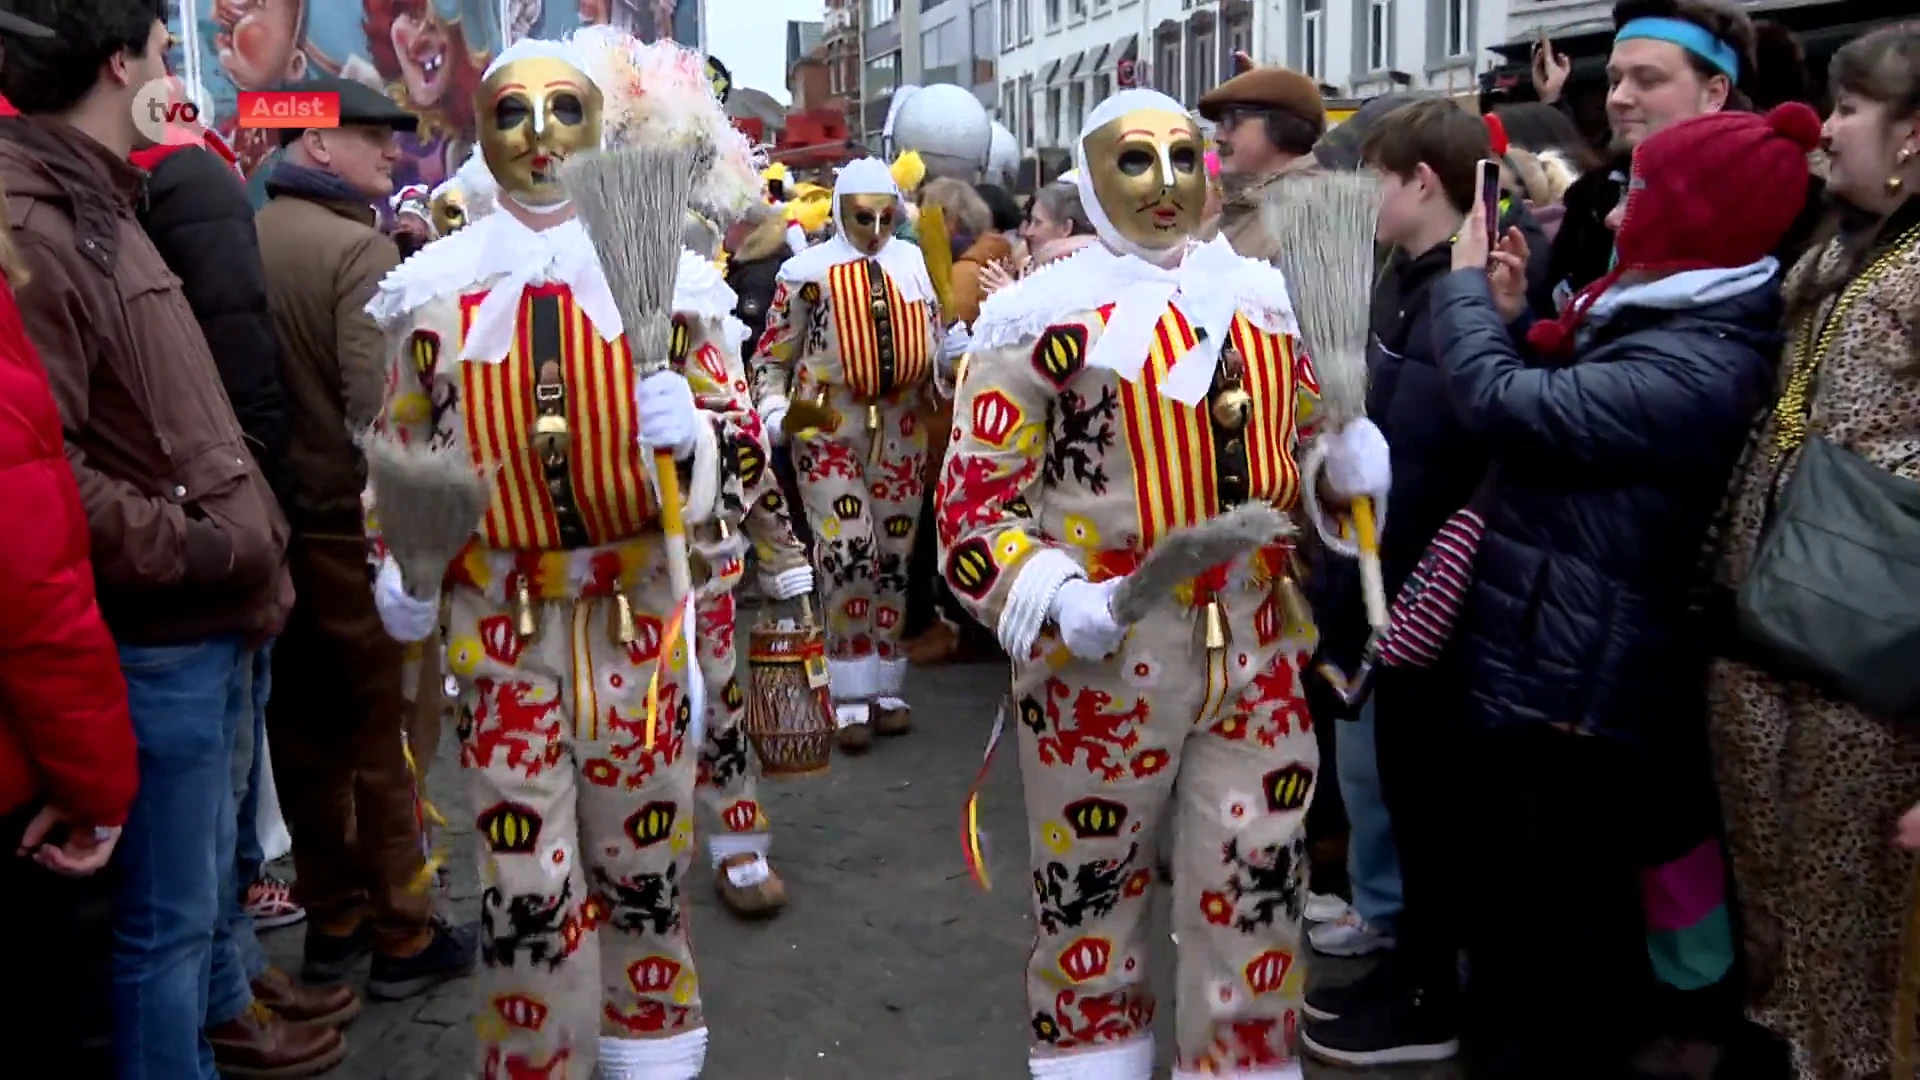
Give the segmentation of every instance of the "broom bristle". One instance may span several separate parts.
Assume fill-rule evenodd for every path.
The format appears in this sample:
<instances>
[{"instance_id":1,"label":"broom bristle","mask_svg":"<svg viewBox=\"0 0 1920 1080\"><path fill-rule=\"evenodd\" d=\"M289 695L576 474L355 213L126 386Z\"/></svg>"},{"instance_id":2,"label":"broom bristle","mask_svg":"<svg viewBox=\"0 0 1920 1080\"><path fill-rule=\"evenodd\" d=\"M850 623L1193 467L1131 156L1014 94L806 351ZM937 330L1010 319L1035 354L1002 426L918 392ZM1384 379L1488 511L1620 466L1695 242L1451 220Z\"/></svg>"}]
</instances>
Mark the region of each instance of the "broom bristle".
<instances>
[{"instance_id":1,"label":"broom bristle","mask_svg":"<svg viewBox=\"0 0 1920 1080\"><path fill-rule=\"evenodd\" d=\"M1365 414L1366 364L1379 192L1378 180L1364 173L1326 172L1299 176L1277 186L1263 206L1263 218L1278 253L1275 260L1285 277L1289 296L1320 385L1320 410L1332 431Z\"/></svg>"},{"instance_id":2,"label":"broom bristle","mask_svg":"<svg viewBox=\"0 0 1920 1080\"><path fill-rule=\"evenodd\" d=\"M563 162L559 176L594 247L620 314L635 362L665 357L671 334L670 320L685 216L698 182L712 165L714 150L705 141L688 144L633 146L575 155Z\"/></svg>"},{"instance_id":3,"label":"broom bristle","mask_svg":"<svg viewBox=\"0 0 1920 1080\"><path fill-rule=\"evenodd\" d=\"M1174 595L1176 588L1218 565L1292 535L1295 530L1291 519L1268 503L1248 502L1214 517L1173 531L1161 539L1117 588L1110 601L1114 615L1123 625L1140 621L1153 606Z\"/></svg>"},{"instance_id":4,"label":"broom bristle","mask_svg":"<svg viewBox=\"0 0 1920 1080\"><path fill-rule=\"evenodd\" d=\"M483 522L492 498L492 483L461 448L410 446L387 434L370 434L361 440L383 541L398 565L409 592L422 599L438 589L447 567Z\"/></svg>"}]
</instances>

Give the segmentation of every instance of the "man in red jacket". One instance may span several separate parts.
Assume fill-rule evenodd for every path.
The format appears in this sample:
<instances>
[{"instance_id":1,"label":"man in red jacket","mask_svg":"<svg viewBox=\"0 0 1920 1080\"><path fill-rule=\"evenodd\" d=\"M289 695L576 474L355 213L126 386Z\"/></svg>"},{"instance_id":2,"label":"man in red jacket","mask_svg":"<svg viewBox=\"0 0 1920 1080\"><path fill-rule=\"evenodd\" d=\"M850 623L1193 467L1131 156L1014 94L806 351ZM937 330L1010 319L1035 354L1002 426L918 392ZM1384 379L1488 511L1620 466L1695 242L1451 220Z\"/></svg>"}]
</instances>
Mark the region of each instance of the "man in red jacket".
<instances>
[{"instance_id":1,"label":"man in red jacket","mask_svg":"<svg viewBox=\"0 0 1920 1080\"><path fill-rule=\"evenodd\" d=\"M9 493L0 506L0 592L12 605L9 618L0 621L0 843L14 850L0 853L0 921L34 930L17 941L16 970L34 972L29 994L9 994L8 1019L68 1061L62 1074L92 1079L112 1077L108 972L110 944L109 881L93 876L107 864L131 805L137 784L136 750L117 652L95 602L87 522L65 454L61 420L41 363L25 333L11 290L20 273L6 232L0 229L0 403L0 488ZM0 11L0 33L45 33L34 25Z\"/></svg>"}]
</instances>

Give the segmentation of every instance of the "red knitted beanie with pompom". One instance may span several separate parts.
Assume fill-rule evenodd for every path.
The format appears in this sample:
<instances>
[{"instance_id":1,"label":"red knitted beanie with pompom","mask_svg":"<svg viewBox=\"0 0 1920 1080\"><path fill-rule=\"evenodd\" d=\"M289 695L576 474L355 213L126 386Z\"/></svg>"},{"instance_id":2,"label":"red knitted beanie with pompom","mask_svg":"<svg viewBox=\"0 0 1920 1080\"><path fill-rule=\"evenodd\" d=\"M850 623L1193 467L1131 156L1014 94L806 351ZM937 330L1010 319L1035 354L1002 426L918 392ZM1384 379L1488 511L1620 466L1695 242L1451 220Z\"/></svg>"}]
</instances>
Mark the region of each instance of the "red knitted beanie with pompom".
<instances>
[{"instance_id":1,"label":"red knitted beanie with pompom","mask_svg":"<svg viewBox=\"0 0 1920 1080\"><path fill-rule=\"evenodd\" d=\"M1624 219L1616 236L1617 263L1611 271L1575 296L1559 320L1535 323L1528 341L1541 356L1564 356L1570 352L1576 330L1590 305L1629 271L1660 275L1695 270L1747 266L1773 254L1804 208L1809 182L1808 154L1820 144L1821 120L1809 106L1791 101L1762 115L1725 111L1692 118L1654 134L1635 148Z\"/></svg>"}]
</instances>

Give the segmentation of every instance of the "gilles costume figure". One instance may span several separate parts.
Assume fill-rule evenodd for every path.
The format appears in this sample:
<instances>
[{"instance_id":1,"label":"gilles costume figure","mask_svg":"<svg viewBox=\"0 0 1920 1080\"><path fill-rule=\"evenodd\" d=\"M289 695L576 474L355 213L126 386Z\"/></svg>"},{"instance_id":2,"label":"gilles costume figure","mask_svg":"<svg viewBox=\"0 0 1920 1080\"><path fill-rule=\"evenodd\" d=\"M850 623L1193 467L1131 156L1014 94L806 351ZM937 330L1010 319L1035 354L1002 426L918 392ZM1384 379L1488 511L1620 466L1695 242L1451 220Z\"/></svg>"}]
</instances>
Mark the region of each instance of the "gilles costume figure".
<instances>
[{"instance_id":1,"label":"gilles costume figure","mask_svg":"<svg viewBox=\"0 0 1920 1080\"><path fill-rule=\"evenodd\" d=\"M1173 922L1177 943L1176 1076L1299 1077L1291 1049L1304 988L1300 928L1306 891L1304 821L1318 762L1300 675L1318 637L1293 588L1290 546L1264 548L1193 580L1131 628L1116 624L1108 603L1114 587L1163 536L1251 499L1292 511L1302 498L1295 449L1310 432L1317 391L1279 271L1198 237L1207 184L1200 135L1180 104L1153 91L1125 90L1096 107L1077 146L1078 188L1101 241L990 298L976 323L935 508L942 563L952 589L1008 650L1030 834L1036 941L1027 964L1033 1076L1141 1080L1153 1075L1148 927L1158 829L1173 804Z\"/></svg>"},{"instance_id":2,"label":"gilles costume figure","mask_svg":"<svg viewBox=\"0 0 1920 1080\"><path fill-rule=\"evenodd\" d=\"M468 548L447 567L441 599L424 604L408 595L393 560L382 561L374 590L394 636L419 639L440 626L460 693L460 737L486 851L482 868L483 971L477 1014L481 1076L685 1080L701 1073L707 1037L681 890L691 859L698 750L709 724L738 769L708 763L714 784L701 793L728 833L765 833L739 733L722 732L745 702L730 673L712 697L707 683L732 662L732 586L741 574L737 528L748 504L738 465L768 456L728 320L734 299L707 259L682 252L671 369L637 382L619 316L589 240L556 179L561 160L602 144L603 130L629 140L698 126L723 152L707 196L727 180L750 201L758 185L748 151L711 97L700 58L669 43L648 46L598 26L562 42L521 40L489 65L476 102L485 160L499 187L499 209L425 249L388 278L370 308L395 345L384 422L405 437L463 449L495 478L492 505ZM679 462L689 537L709 576L677 631L650 470L655 449L670 448ZM648 685L657 677L658 737L647 745Z\"/></svg>"},{"instance_id":3,"label":"gilles costume figure","mask_svg":"<svg viewBox=\"0 0 1920 1080\"><path fill-rule=\"evenodd\" d=\"M759 412L776 439L793 402L830 414L822 427L804 430L792 441L791 455L815 544L816 575L824 591L830 689L842 748L859 751L869 745L873 733L903 734L912 722L902 691L908 662L898 644L905 615L908 562L924 494L921 472L928 446L921 418L929 383L944 371L943 335L935 294L919 249L893 235L905 211L901 195L884 161L868 157L847 164L836 179L832 208L835 236L794 256L782 265L754 365Z\"/></svg>"}]
</instances>

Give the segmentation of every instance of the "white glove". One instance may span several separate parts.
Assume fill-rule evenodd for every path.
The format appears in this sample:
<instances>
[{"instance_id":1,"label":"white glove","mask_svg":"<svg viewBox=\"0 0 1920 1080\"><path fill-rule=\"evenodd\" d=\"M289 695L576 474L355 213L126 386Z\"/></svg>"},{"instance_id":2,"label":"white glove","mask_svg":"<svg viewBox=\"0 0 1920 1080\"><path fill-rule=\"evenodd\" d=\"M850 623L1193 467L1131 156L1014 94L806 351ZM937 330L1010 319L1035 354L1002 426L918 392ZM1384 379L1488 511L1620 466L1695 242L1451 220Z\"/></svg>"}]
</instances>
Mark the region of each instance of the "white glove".
<instances>
[{"instance_id":1,"label":"white glove","mask_svg":"<svg viewBox=\"0 0 1920 1080\"><path fill-rule=\"evenodd\" d=\"M418 600L407 593L397 564L389 558L384 560L378 572L374 587L376 607L383 626L391 637L402 642L423 641L437 629L439 622L439 605L437 596L428 600Z\"/></svg>"},{"instance_id":2,"label":"white glove","mask_svg":"<svg viewBox=\"0 0 1920 1080\"><path fill-rule=\"evenodd\" d=\"M1325 479L1334 493L1344 498L1370 497L1378 502L1386 499L1391 489L1391 469L1389 448L1384 436L1370 419L1360 418L1349 423L1330 440L1325 466Z\"/></svg>"},{"instance_id":3,"label":"white glove","mask_svg":"<svg viewBox=\"0 0 1920 1080\"><path fill-rule=\"evenodd\" d=\"M670 371L659 371L645 378L635 392L640 444L650 451L670 449L676 458L684 458L694 453L697 426L701 421L689 384L683 375Z\"/></svg>"},{"instance_id":4,"label":"white glove","mask_svg":"<svg viewBox=\"0 0 1920 1080\"><path fill-rule=\"evenodd\" d=\"M1116 621L1112 612L1111 598L1121 579L1115 578L1096 584L1075 577L1061 585L1052 600L1049 616L1059 629L1061 640L1075 657L1088 661L1099 661L1115 652L1125 639L1127 628Z\"/></svg>"},{"instance_id":5,"label":"white glove","mask_svg":"<svg viewBox=\"0 0 1920 1080\"><path fill-rule=\"evenodd\" d=\"M801 565L774 575L761 575L760 583L762 589L772 600L781 601L812 593L814 586L814 575L811 566Z\"/></svg>"},{"instance_id":6,"label":"white glove","mask_svg":"<svg viewBox=\"0 0 1920 1080\"><path fill-rule=\"evenodd\" d=\"M762 422L770 442L777 445L786 442L788 437L783 428L783 424L789 410L789 400L783 396L768 397L759 407Z\"/></svg>"},{"instance_id":7,"label":"white glove","mask_svg":"<svg viewBox=\"0 0 1920 1080\"><path fill-rule=\"evenodd\" d=\"M950 364L971 349L971 338L968 326L964 323L955 323L946 333L943 343L943 359Z\"/></svg>"}]
</instances>

